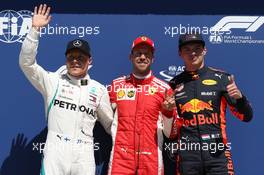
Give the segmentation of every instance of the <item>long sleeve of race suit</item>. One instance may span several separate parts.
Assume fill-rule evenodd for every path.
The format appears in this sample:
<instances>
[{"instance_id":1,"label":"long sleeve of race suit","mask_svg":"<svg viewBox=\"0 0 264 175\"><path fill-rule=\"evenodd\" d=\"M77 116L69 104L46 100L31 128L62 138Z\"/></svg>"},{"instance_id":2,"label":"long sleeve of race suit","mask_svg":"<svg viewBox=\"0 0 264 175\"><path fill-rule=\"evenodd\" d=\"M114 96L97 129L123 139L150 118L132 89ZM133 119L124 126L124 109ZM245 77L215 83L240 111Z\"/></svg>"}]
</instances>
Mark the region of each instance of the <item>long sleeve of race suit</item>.
<instances>
[{"instance_id":1,"label":"long sleeve of race suit","mask_svg":"<svg viewBox=\"0 0 264 175\"><path fill-rule=\"evenodd\" d=\"M241 121L248 122L253 118L253 110L250 104L245 95L242 94L242 98L238 99L237 100L233 98L228 95L227 90L226 92L225 90L223 95L228 104L233 115L240 119ZM228 83L229 85L229 80L230 76L229 74L225 80L225 85L226 87Z\"/></svg>"},{"instance_id":2,"label":"long sleeve of race suit","mask_svg":"<svg viewBox=\"0 0 264 175\"><path fill-rule=\"evenodd\" d=\"M178 114L176 108L176 106L172 111L168 111L161 108L161 110L163 121L163 132L166 137L172 139L176 138L177 132L177 122ZM169 96L173 94L173 90L170 88L167 91ZM163 99L164 97L164 101L165 100L165 96L164 95Z\"/></svg>"},{"instance_id":3,"label":"long sleeve of race suit","mask_svg":"<svg viewBox=\"0 0 264 175\"><path fill-rule=\"evenodd\" d=\"M171 115L168 116L170 117L168 117L163 114L162 113L163 123L163 132L166 137L172 139L176 138L177 132L177 125L176 127L177 123L176 124L177 120L177 113L176 108L172 111Z\"/></svg>"},{"instance_id":4,"label":"long sleeve of race suit","mask_svg":"<svg viewBox=\"0 0 264 175\"><path fill-rule=\"evenodd\" d=\"M234 115L242 121L247 122L251 121L251 120L253 117L253 110L251 106L246 97L247 96L242 95L242 98L236 100L236 99L229 97L229 96L227 93L224 95L229 105L230 109L233 114Z\"/></svg>"},{"instance_id":5,"label":"long sleeve of race suit","mask_svg":"<svg viewBox=\"0 0 264 175\"><path fill-rule=\"evenodd\" d=\"M36 60L37 50L39 42L39 32L38 32L33 28L32 27L30 31L27 35L25 39L22 44L21 51L19 57L19 64L21 68L25 75L37 90L41 92L43 96L46 96L46 88L47 88L45 84L47 81L48 75L49 73L42 68L42 67L38 65Z\"/></svg>"},{"instance_id":6,"label":"long sleeve of race suit","mask_svg":"<svg viewBox=\"0 0 264 175\"><path fill-rule=\"evenodd\" d=\"M102 125L106 131L107 133L111 135L111 127L113 120L113 116L114 116L112 108L111 109L110 99L106 88L104 86L103 91L103 95L101 97L98 108L97 107L98 113L98 119L99 121Z\"/></svg>"}]
</instances>

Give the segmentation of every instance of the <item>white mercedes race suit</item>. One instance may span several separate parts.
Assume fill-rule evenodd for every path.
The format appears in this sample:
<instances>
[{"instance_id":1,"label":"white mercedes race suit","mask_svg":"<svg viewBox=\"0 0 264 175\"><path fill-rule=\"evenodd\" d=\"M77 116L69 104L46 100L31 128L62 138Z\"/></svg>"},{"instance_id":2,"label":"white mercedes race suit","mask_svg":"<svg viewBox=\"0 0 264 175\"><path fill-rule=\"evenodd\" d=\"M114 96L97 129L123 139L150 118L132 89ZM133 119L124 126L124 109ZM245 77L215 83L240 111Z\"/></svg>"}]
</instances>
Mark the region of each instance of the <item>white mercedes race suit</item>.
<instances>
[{"instance_id":1,"label":"white mercedes race suit","mask_svg":"<svg viewBox=\"0 0 264 175\"><path fill-rule=\"evenodd\" d=\"M21 48L19 63L22 70L26 76L38 91L39 90L44 98L46 113L48 124L48 134L45 146L44 155L42 165L41 174L50 175L95 175L94 145L93 140L93 129L97 118L109 134L110 132L113 116L113 115L107 90L103 85L89 78L88 74L82 79L76 79L66 73L54 72L45 71L42 67L37 64L36 57L39 37L39 33L32 28L24 41Z\"/></svg>"}]
</instances>

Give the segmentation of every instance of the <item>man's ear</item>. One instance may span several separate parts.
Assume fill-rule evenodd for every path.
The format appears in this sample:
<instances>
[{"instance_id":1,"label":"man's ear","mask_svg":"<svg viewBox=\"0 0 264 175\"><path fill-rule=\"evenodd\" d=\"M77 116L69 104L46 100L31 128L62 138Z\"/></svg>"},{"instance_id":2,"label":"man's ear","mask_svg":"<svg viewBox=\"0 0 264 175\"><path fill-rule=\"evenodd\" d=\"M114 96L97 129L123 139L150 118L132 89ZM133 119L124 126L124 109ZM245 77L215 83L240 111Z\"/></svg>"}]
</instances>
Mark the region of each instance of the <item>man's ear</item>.
<instances>
[{"instance_id":1,"label":"man's ear","mask_svg":"<svg viewBox=\"0 0 264 175\"><path fill-rule=\"evenodd\" d=\"M89 60L88 61L89 65L91 65L93 61L92 57L91 57L87 59Z\"/></svg>"},{"instance_id":2,"label":"man's ear","mask_svg":"<svg viewBox=\"0 0 264 175\"><path fill-rule=\"evenodd\" d=\"M207 48L205 46L204 49L202 53L204 55L208 54L207 53Z\"/></svg>"},{"instance_id":3,"label":"man's ear","mask_svg":"<svg viewBox=\"0 0 264 175\"><path fill-rule=\"evenodd\" d=\"M178 54L181 58L181 49L178 49Z\"/></svg>"}]
</instances>

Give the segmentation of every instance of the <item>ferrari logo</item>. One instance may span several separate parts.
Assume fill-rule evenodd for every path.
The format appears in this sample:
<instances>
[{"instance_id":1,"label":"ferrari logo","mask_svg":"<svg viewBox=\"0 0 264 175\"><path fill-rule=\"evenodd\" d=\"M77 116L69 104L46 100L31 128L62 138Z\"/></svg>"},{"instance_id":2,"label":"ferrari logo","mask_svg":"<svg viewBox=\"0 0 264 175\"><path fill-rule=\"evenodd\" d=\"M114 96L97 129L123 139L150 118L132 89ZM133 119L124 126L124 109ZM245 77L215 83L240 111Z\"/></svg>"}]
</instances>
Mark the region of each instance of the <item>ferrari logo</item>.
<instances>
[{"instance_id":1,"label":"ferrari logo","mask_svg":"<svg viewBox=\"0 0 264 175\"><path fill-rule=\"evenodd\" d=\"M148 39L144 36L142 36L141 39L142 41L146 41Z\"/></svg>"},{"instance_id":2,"label":"ferrari logo","mask_svg":"<svg viewBox=\"0 0 264 175\"><path fill-rule=\"evenodd\" d=\"M157 91L157 89L153 87L150 87L149 89L149 93L150 95L154 95Z\"/></svg>"}]
</instances>

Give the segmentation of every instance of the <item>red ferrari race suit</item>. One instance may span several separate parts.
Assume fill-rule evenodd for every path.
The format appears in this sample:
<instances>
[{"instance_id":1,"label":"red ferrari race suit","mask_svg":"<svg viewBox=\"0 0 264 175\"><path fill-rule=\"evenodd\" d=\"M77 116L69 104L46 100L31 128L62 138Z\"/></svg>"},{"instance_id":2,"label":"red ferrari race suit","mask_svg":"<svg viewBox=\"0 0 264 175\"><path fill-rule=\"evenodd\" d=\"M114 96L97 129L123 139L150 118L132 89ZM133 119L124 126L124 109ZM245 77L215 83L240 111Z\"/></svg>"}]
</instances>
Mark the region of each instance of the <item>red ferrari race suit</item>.
<instances>
[{"instance_id":1,"label":"red ferrari race suit","mask_svg":"<svg viewBox=\"0 0 264 175\"><path fill-rule=\"evenodd\" d=\"M136 175L134 174L145 175L147 174L152 175L163 174L163 161L162 157L163 133L168 137L172 136L176 133L171 129L177 115L176 110L168 111L162 110L161 106L165 97L165 88L172 95L172 89L164 82L155 77L151 73L143 79L136 78L132 73L130 76L118 78L114 80L109 88L110 100L115 109L115 114L111 132L112 132L113 144L108 174L125 175Z\"/></svg>"},{"instance_id":2,"label":"red ferrari race suit","mask_svg":"<svg viewBox=\"0 0 264 175\"><path fill-rule=\"evenodd\" d=\"M226 127L226 107L229 106L231 111L236 117L245 122L251 121L253 114L252 109L244 94L241 99L236 100L228 95L226 87L230 82L229 80L230 74L207 67L204 67L196 72L189 72L185 71L174 78L170 81L170 84L173 89L177 89L177 93L175 97L179 116L183 123L179 130L179 145L178 158L179 164L178 168L181 175L205 175L226 175L228 174L233 175L234 171L230 151L231 145L227 142Z\"/></svg>"}]
</instances>

